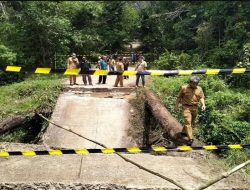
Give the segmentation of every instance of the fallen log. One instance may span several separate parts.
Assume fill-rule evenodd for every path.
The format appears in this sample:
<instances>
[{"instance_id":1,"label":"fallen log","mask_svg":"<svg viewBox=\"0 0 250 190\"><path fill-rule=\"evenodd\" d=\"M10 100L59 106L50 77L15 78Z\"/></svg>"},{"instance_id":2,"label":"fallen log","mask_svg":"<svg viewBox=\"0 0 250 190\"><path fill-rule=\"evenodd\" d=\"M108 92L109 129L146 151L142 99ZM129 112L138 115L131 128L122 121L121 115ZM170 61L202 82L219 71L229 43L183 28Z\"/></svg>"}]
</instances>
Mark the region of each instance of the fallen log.
<instances>
[{"instance_id":1,"label":"fallen log","mask_svg":"<svg viewBox=\"0 0 250 190\"><path fill-rule=\"evenodd\" d=\"M161 101L154 93L147 89L145 89L145 102L148 106L151 112L154 117L164 129L169 138L175 143L173 144L179 145L187 142L187 140L182 138L180 134L182 130L183 127L182 126L171 114L166 108Z\"/></svg>"},{"instance_id":2,"label":"fallen log","mask_svg":"<svg viewBox=\"0 0 250 190\"><path fill-rule=\"evenodd\" d=\"M28 122L35 116L35 113L33 112L30 113L25 115L19 115L10 117L6 119L0 123L0 133L2 133L14 128L15 128Z\"/></svg>"}]
</instances>

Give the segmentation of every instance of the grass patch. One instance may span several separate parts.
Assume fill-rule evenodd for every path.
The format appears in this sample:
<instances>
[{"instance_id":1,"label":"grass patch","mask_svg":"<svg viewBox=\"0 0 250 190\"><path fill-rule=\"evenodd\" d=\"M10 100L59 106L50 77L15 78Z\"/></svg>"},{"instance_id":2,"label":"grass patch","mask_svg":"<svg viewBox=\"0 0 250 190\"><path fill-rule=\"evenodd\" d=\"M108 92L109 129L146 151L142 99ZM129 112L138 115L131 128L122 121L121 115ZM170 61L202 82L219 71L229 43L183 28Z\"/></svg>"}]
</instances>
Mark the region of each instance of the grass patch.
<instances>
[{"instance_id":1,"label":"grass patch","mask_svg":"<svg viewBox=\"0 0 250 190\"><path fill-rule=\"evenodd\" d=\"M62 76L56 75L44 76L34 75L30 75L25 81L0 87L0 108L1 106L0 115L0 122L7 118L11 116L20 115L24 115L27 113L39 108L47 111L48 112L52 112L53 110L59 94L60 94L61 88ZM41 128L37 121L31 121L30 124L24 124L24 125L0 135L0 141L15 142L21 142L25 143L33 141L35 137L39 132Z\"/></svg>"}]
</instances>

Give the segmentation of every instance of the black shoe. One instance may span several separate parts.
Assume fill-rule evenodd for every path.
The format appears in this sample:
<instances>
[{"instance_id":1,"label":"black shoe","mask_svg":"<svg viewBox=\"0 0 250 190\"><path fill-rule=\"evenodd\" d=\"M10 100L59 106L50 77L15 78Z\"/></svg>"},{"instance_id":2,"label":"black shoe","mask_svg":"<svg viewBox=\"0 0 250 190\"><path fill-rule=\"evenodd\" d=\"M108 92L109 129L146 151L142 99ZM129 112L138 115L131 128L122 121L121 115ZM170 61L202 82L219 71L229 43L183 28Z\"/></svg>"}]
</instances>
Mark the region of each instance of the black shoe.
<instances>
[{"instance_id":1,"label":"black shoe","mask_svg":"<svg viewBox=\"0 0 250 190\"><path fill-rule=\"evenodd\" d=\"M74 85L80 85L78 83L74 83Z\"/></svg>"},{"instance_id":2,"label":"black shoe","mask_svg":"<svg viewBox=\"0 0 250 190\"><path fill-rule=\"evenodd\" d=\"M190 139L187 143L188 146L192 146L194 140L192 139Z\"/></svg>"},{"instance_id":3,"label":"black shoe","mask_svg":"<svg viewBox=\"0 0 250 190\"><path fill-rule=\"evenodd\" d=\"M71 87L73 84L70 84Z\"/></svg>"}]
</instances>

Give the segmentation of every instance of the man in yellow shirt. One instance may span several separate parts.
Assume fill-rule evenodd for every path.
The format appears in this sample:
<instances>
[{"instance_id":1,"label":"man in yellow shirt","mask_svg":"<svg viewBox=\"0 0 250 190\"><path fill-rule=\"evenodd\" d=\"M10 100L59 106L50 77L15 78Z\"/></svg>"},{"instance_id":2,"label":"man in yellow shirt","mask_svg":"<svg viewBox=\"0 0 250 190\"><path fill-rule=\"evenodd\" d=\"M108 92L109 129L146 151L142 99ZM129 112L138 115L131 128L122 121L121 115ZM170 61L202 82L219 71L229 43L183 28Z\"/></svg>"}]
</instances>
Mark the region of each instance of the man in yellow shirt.
<instances>
[{"instance_id":1,"label":"man in yellow shirt","mask_svg":"<svg viewBox=\"0 0 250 190\"><path fill-rule=\"evenodd\" d=\"M181 100L184 119L184 125L182 133L186 134L189 140L188 145L192 145L193 141L192 126L193 125L198 112L198 105L201 100L202 106L202 111L205 111L206 107L205 106L205 97L202 89L198 84L200 80L198 76L194 76L189 79L189 84L187 85L182 86L181 89L178 94L174 111L177 112L178 110L179 103Z\"/></svg>"},{"instance_id":2,"label":"man in yellow shirt","mask_svg":"<svg viewBox=\"0 0 250 190\"><path fill-rule=\"evenodd\" d=\"M78 58L77 58L75 53L72 53L71 58L70 56L67 60L67 69L78 69L79 62ZM76 75L71 75L70 78L70 85L78 85L76 82Z\"/></svg>"}]
</instances>

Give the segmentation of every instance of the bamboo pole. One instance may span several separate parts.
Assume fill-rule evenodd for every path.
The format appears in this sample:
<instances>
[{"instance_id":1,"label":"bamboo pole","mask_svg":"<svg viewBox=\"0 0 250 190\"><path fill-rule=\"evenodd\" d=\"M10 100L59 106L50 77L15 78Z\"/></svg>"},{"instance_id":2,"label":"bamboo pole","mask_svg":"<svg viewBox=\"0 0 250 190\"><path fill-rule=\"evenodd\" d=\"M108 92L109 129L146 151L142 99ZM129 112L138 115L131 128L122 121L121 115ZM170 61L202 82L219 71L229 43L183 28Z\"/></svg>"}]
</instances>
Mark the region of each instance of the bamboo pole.
<instances>
[{"instance_id":1,"label":"bamboo pole","mask_svg":"<svg viewBox=\"0 0 250 190\"><path fill-rule=\"evenodd\" d=\"M239 165L238 165L231 170L227 172L223 173L219 176L216 179L212 180L206 184L199 187L194 190L202 190L208 188L210 186L211 186L216 183L225 178L226 178L237 171L241 169L249 164L250 164L250 160L249 160L245 162Z\"/></svg>"}]
</instances>

